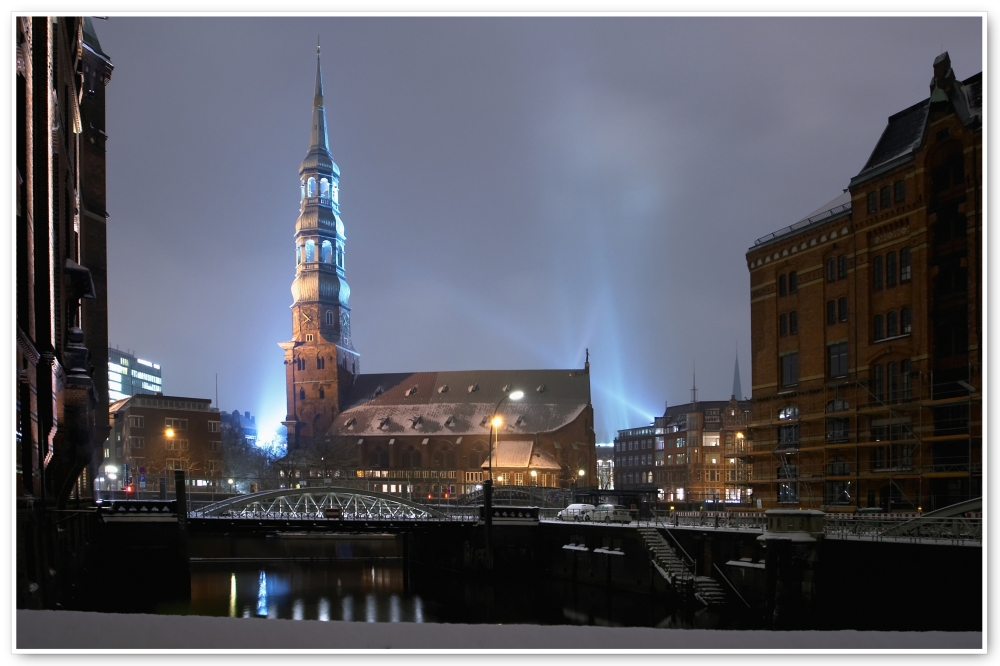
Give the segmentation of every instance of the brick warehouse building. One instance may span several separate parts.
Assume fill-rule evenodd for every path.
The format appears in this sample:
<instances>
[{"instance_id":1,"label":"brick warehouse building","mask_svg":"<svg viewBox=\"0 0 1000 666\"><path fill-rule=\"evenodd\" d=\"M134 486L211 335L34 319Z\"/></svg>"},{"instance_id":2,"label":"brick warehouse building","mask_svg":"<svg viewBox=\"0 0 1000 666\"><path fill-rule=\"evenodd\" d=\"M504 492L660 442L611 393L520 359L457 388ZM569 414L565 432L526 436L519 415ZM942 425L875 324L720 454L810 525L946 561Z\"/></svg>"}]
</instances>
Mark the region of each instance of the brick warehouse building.
<instances>
[{"instance_id":1,"label":"brick warehouse building","mask_svg":"<svg viewBox=\"0 0 1000 666\"><path fill-rule=\"evenodd\" d=\"M340 172L330 153L318 52L310 147L299 169L301 203L295 231L296 274L292 286L292 340L282 343L286 373L288 452L284 464L293 484L310 483L308 479L336 474L375 483L389 492L443 496L472 490L482 481L491 428L488 417L501 402L503 419L493 460L495 481L563 487L596 485L595 437L590 392L589 361L583 369L551 370L439 372L363 375L351 335L350 289L345 278L345 226L340 216L339 192ZM526 394L520 402L504 400L518 389Z\"/></svg>"},{"instance_id":2,"label":"brick warehouse building","mask_svg":"<svg viewBox=\"0 0 1000 666\"><path fill-rule=\"evenodd\" d=\"M172 494L174 487L173 470L187 471L188 483L194 487L227 487L222 478L221 420L219 411L211 407L211 400L158 394L141 394L113 402L110 411L113 429L110 438L105 466L112 465L117 471L115 480L105 474L101 490L123 490L129 481L136 491L159 492L161 484L166 481L166 487ZM141 485L140 475L146 477L145 486Z\"/></svg>"},{"instance_id":3,"label":"brick warehouse building","mask_svg":"<svg viewBox=\"0 0 1000 666\"><path fill-rule=\"evenodd\" d=\"M71 502L91 499L93 482L107 436L108 378L105 367L108 344L105 155L105 92L113 67L100 45L90 20L78 17L14 17L16 48L15 95L16 315L15 440L17 528L16 598L18 607L54 607L61 581L71 579L79 558L75 557L82 544L74 541L78 519L59 514Z\"/></svg>"},{"instance_id":4,"label":"brick warehouse building","mask_svg":"<svg viewBox=\"0 0 1000 666\"><path fill-rule=\"evenodd\" d=\"M832 511L876 507L886 510L929 510L981 495L982 297L982 164L981 73L958 82L946 53L935 59L930 97L891 116L870 157L844 193L802 221L758 240L746 255L750 272L753 380L752 446L746 452L754 493L765 507L794 506Z\"/></svg>"}]
</instances>

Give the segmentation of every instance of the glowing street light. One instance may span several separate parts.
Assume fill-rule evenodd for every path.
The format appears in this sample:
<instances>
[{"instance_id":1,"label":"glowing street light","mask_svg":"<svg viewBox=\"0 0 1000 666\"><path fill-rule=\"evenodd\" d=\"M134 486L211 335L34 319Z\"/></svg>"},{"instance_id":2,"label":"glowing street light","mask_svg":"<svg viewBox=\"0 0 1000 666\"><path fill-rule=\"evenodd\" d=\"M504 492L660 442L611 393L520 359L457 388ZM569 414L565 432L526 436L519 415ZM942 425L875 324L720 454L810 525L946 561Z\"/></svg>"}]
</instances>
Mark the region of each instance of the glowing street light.
<instances>
[{"instance_id":1,"label":"glowing street light","mask_svg":"<svg viewBox=\"0 0 1000 666\"><path fill-rule=\"evenodd\" d=\"M483 482L483 491L486 534L487 568L492 571L492 488L493 484L492 467L492 456L494 447L498 438L498 429L503 422L498 412L502 403L508 399L516 401L524 397L524 391L516 390L501 397L492 411L491 426L491 433L488 469L489 478Z\"/></svg>"},{"instance_id":2,"label":"glowing street light","mask_svg":"<svg viewBox=\"0 0 1000 666\"><path fill-rule=\"evenodd\" d=\"M537 473L535 470L530 470L530 474L532 478L532 486L537 485L536 481Z\"/></svg>"}]
</instances>

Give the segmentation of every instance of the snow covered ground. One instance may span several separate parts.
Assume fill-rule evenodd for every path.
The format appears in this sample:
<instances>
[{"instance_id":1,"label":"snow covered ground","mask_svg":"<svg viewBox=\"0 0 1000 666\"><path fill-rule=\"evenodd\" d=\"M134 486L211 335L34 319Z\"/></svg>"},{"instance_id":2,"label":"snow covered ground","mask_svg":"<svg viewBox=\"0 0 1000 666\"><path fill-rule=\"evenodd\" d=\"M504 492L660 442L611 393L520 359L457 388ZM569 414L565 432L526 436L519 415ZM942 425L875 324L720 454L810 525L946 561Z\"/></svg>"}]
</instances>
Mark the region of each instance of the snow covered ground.
<instances>
[{"instance_id":1,"label":"snow covered ground","mask_svg":"<svg viewBox=\"0 0 1000 666\"><path fill-rule=\"evenodd\" d=\"M620 653L631 650L732 651L766 651L787 650L799 652L837 650L879 651L984 651L984 638L982 632L910 632L812 631L788 632L691 630L573 626L429 624L298 621L191 616L107 614L66 611L17 610L16 615L16 650L21 651L94 651L195 650L313 650L382 651L386 650L471 652L484 650L541 652L545 651L593 653L605 650Z\"/></svg>"}]
</instances>

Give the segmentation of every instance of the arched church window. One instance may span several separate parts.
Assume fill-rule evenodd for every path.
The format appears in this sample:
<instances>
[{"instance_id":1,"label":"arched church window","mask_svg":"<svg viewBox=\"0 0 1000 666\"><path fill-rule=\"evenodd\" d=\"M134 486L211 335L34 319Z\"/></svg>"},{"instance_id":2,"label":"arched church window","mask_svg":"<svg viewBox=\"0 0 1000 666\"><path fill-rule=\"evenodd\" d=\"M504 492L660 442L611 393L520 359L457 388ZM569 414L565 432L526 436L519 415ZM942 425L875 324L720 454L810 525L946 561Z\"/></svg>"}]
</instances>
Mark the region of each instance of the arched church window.
<instances>
[{"instance_id":1,"label":"arched church window","mask_svg":"<svg viewBox=\"0 0 1000 666\"><path fill-rule=\"evenodd\" d=\"M314 177L310 177L307 182L307 196L312 197L316 196L316 180Z\"/></svg>"},{"instance_id":2,"label":"arched church window","mask_svg":"<svg viewBox=\"0 0 1000 666\"><path fill-rule=\"evenodd\" d=\"M323 240L321 246L321 261L328 264L333 262L333 255L332 244L329 240Z\"/></svg>"},{"instance_id":3,"label":"arched church window","mask_svg":"<svg viewBox=\"0 0 1000 666\"><path fill-rule=\"evenodd\" d=\"M299 394L300 400L305 400L305 393L304 389L300 389L300 396Z\"/></svg>"},{"instance_id":4,"label":"arched church window","mask_svg":"<svg viewBox=\"0 0 1000 666\"><path fill-rule=\"evenodd\" d=\"M296 245L296 265L297 265L301 264L302 260L302 249L300 245Z\"/></svg>"},{"instance_id":5,"label":"arched church window","mask_svg":"<svg viewBox=\"0 0 1000 666\"><path fill-rule=\"evenodd\" d=\"M329 198L330 194L330 186L329 182L327 178L322 178L320 181L320 197L325 198Z\"/></svg>"},{"instance_id":6,"label":"arched church window","mask_svg":"<svg viewBox=\"0 0 1000 666\"><path fill-rule=\"evenodd\" d=\"M334 321L334 315L332 310L327 310L325 315L326 319L326 324L329 325L333 325Z\"/></svg>"},{"instance_id":7,"label":"arched church window","mask_svg":"<svg viewBox=\"0 0 1000 666\"><path fill-rule=\"evenodd\" d=\"M332 185L332 199L334 203L339 203L339 185L335 180Z\"/></svg>"},{"instance_id":8,"label":"arched church window","mask_svg":"<svg viewBox=\"0 0 1000 666\"><path fill-rule=\"evenodd\" d=\"M311 240L306 240L305 247L305 261L308 263L315 262L316 248L315 241Z\"/></svg>"},{"instance_id":9,"label":"arched church window","mask_svg":"<svg viewBox=\"0 0 1000 666\"><path fill-rule=\"evenodd\" d=\"M321 386L319 389L319 397L320 399L324 399L325 397L325 393L323 388Z\"/></svg>"},{"instance_id":10,"label":"arched church window","mask_svg":"<svg viewBox=\"0 0 1000 666\"><path fill-rule=\"evenodd\" d=\"M300 181L300 199L304 199L306 195L306 186L304 181Z\"/></svg>"},{"instance_id":11,"label":"arched church window","mask_svg":"<svg viewBox=\"0 0 1000 666\"><path fill-rule=\"evenodd\" d=\"M344 251L342 246L338 244L337 253L337 266L342 269L344 268Z\"/></svg>"}]
</instances>

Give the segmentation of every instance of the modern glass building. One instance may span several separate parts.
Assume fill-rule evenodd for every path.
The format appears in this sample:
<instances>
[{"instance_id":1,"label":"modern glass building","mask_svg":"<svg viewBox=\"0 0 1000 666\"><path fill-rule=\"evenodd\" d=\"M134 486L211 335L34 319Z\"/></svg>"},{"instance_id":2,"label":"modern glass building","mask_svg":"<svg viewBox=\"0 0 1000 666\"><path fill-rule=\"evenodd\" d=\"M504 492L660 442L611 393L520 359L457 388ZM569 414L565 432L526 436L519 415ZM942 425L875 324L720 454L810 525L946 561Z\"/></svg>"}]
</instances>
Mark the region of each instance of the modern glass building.
<instances>
[{"instance_id":1,"label":"modern glass building","mask_svg":"<svg viewBox=\"0 0 1000 666\"><path fill-rule=\"evenodd\" d=\"M162 393L162 375L160 365L140 358L129 352L109 347L108 375L109 381L109 400L114 401L140 394L153 394Z\"/></svg>"}]
</instances>

